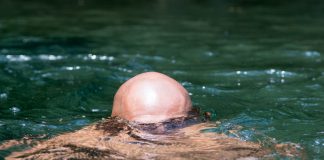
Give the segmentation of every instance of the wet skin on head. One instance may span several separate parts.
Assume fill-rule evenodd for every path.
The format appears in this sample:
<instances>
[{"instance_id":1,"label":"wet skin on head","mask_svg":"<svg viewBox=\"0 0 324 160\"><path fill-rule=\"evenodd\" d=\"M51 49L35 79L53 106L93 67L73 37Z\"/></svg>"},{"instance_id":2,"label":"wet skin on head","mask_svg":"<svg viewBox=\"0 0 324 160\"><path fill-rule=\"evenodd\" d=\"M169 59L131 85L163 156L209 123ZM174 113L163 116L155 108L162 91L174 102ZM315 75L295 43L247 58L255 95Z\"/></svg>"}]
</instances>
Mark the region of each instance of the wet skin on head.
<instances>
[{"instance_id":1,"label":"wet skin on head","mask_svg":"<svg viewBox=\"0 0 324 160\"><path fill-rule=\"evenodd\" d=\"M125 119L131 121L135 121L141 123L154 123L164 121L173 118L186 116L191 109L192 105L189 95L186 89L179 83L175 80L163 74L155 72L147 72L138 75L130 79L123 84L118 90L114 98L112 116L117 116Z\"/></svg>"}]
</instances>

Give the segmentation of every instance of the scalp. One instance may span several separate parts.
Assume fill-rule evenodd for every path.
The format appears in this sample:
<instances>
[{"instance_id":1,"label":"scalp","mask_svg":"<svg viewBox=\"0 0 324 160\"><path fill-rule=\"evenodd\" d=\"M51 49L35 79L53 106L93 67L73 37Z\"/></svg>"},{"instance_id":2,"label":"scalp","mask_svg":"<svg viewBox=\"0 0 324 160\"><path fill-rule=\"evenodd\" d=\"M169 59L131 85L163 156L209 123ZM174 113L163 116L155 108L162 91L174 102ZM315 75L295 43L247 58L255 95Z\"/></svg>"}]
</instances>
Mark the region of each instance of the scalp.
<instances>
[{"instance_id":1,"label":"scalp","mask_svg":"<svg viewBox=\"0 0 324 160\"><path fill-rule=\"evenodd\" d=\"M145 123L151 123L163 121L168 119L177 117L186 116L191 109L191 101L188 93L185 88L175 80L163 74L155 72L147 72L138 75L132 78L127 81L120 87L115 96L114 100L112 116L118 116L126 119L131 121L135 121Z\"/></svg>"}]
</instances>

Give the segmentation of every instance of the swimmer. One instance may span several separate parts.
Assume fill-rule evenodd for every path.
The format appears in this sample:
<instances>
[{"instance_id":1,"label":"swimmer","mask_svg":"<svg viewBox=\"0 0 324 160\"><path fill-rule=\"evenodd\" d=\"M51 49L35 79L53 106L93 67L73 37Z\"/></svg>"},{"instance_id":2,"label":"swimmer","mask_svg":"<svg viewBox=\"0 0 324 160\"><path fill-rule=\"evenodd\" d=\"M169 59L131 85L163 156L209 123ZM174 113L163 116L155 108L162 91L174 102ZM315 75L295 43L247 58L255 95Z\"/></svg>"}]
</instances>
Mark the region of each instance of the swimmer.
<instances>
[{"instance_id":1,"label":"swimmer","mask_svg":"<svg viewBox=\"0 0 324 160\"><path fill-rule=\"evenodd\" d=\"M191 100L188 93L184 87L175 80L163 74L155 72L146 72L138 75L130 79L120 87L114 97L113 108L111 117L71 133L66 133L53 138L32 144L32 148L24 151L12 153L7 159L221 159L256 158L268 156L272 154L271 150L264 148L260 143L248 142L235 138L231 138L224 134L212 133L201 133L202 129L217 127L216 124L209 122L202 122L198 112L194 111Z\"/></svg>"}]
</instances>

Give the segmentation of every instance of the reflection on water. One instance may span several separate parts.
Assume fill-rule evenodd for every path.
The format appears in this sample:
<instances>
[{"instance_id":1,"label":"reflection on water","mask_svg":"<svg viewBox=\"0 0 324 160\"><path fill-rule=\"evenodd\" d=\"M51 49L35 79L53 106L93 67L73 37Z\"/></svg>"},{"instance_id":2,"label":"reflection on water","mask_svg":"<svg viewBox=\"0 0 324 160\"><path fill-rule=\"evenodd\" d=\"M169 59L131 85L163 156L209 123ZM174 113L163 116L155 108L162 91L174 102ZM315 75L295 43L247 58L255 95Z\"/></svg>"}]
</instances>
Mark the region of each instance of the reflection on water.
<instances>
[{"instance_id":1,"label":"reflection on water","mask_svg":"<svg viewBox=\"0 0 324 160\"><path fill-rule=\"evenodd\" d=\"M323 63L324 4L320 1L314 0L310 3L299 0L293 2L285 1L256 1L252 0L214 1L172 1L166 0L144 1L102 1L98 0L42 1L2 0L0 4L0 141L22 138L27 135L43 135L52 136L64 132L76 130L109 115L111 111L112 100L115 92L124 81L141 72L154 70L167 74L181 82L190 93L195 106L199 106L202 110L214 113L214 119L221 121L221 127L208 131L227 134L246 140L257 141L270 137L275 138L277 142L297 143L305 147L309 159L322 159L324 146L323 91L324 80ZM230 134L231 126L242 126L242 131L234 135ZM0 151L0 156L8 155L10 151Z\"/></svg>"}]
</instances>

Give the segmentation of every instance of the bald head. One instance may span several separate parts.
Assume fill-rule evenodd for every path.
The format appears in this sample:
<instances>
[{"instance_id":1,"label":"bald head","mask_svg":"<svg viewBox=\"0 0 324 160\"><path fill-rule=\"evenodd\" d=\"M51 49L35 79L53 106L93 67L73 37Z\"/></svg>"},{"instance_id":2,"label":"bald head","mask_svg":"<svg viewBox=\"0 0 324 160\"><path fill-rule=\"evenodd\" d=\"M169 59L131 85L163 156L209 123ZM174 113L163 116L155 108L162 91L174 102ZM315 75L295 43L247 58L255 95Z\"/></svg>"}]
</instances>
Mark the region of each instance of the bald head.
<instances>
[{"instance_id":1,"label":"bald head","mask_svg":"<svg viewBox=\"0 0 324 160\"><path fill-rule=\"evenodd\" d=\"M192 106L190 98L186 90L183 86L173 79L163 74L155 72L147 72L138 75L132 78L127 81L120 87L115 96L113 106L112 116L118 116L125 119L142 123L154 123L164 121L171 118L186 116L191 109Z\"/></svg>"}]
</instances>

